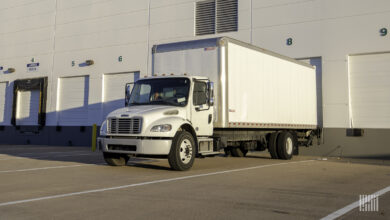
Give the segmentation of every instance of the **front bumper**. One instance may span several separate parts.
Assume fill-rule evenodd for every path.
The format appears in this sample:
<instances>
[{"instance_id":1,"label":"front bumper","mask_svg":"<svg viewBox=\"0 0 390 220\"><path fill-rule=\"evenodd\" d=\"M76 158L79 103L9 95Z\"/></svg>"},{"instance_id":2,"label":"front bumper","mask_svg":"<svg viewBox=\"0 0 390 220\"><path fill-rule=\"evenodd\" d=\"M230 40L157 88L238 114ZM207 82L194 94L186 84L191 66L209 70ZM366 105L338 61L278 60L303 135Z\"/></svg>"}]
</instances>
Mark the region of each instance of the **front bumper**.
<instances>
[{"instance_id":1,"label":"front bumper","mask_svg":"<svg viewBox=\"0 0 390 220\"><path fill-rule=\"evenodd\" d=\"M152 155L168 155L172 144L172 140L162 139L137 139L115 138L111 138L97 137L97 145L99 149L104 152L122 153L129 154Z\"/></svg>"}]
</instances>

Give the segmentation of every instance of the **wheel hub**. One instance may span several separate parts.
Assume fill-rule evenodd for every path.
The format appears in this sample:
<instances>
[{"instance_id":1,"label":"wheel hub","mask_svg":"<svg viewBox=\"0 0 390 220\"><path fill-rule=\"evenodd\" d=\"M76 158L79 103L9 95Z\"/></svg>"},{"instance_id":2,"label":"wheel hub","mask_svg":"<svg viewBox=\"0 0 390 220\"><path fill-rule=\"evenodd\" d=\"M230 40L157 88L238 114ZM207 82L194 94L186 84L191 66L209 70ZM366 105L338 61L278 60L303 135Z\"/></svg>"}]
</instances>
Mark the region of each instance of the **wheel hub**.
<instances>
[{"instance_id":1,"label":"wheel hub","mask_svg":"<svg viewBox=\"0 0 390 220\"><path fill-rule=\"evenodd\" d=\"M287 138L286 143L286 151L288 155L292 154L293 146L293 142L291 138Z\"/></svg>"},{"instance_id":2,"label":"wheel hub","mask_svg":"<svg viewBox=\"0 0 390 220\"><path fill-rule=\"evenodd\" d=\"M189 163L192 158L192 145L190 141L191 140L185 139L181 142L180 149L179 155L180 153L180 158L181 162L185 164Z\"/></svg>"}]
</instances>

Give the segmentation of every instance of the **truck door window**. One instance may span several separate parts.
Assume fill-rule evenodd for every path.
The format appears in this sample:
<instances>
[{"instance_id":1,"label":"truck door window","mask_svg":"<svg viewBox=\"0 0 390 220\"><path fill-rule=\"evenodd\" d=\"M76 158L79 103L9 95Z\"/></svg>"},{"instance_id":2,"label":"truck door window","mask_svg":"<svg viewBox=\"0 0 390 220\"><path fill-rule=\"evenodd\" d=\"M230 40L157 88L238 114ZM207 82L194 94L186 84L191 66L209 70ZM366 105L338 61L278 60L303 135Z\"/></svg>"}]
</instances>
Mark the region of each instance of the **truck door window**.
<instances>
[{"instance_id":1,"label":"truck door window","mask_svg":"<svg viewBox=\"0 0 390 220\"><path fill-rule=\"evenodd\" d=\"M207 86L206 82L195 82L194 84L193 99L193 103L195 106L207 104Z\"/></svg>"}]
</instances>

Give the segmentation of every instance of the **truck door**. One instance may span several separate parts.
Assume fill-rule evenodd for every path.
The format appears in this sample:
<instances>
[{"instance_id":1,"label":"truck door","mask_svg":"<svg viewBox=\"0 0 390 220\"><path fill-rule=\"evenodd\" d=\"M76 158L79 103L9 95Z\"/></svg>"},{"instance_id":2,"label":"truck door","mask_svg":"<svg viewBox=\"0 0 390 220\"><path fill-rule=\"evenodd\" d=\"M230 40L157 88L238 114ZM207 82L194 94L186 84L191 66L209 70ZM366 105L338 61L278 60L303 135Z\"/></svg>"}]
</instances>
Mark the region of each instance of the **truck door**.
<instances>
[{"instance_id":1,"label":"truck door","mask_svg":"<svg viewBox=\"0 0 390 220\"><path fill-rule=\"evenodd\" d=\"M213 106L210 106L209 101L209 97L210 97L209 93L208 84L206 80L199 81L194 81L193 94L193 98L191 112L191 121L196 132L198 136L211 136L213 132Z\"/></svg>"}]
</instances>

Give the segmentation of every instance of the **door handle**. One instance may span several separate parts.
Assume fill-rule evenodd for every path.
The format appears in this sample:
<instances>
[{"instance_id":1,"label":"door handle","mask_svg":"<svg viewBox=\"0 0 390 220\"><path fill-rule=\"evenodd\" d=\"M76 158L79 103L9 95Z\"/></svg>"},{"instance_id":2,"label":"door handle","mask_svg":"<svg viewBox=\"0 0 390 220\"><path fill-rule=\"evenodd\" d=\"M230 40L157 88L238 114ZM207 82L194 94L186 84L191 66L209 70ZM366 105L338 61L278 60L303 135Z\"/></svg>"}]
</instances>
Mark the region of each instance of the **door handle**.
<instances>
[{"instance_id":1,"label":"door handle","mask_svg":"<svg viewBox=\"0 0 390 220\"><path fill-rule=\"evenodd\" d=\"M208 124L210 124L212 121L212 114L209 114L208 120Z\"/></svg>"}]
</instances>

